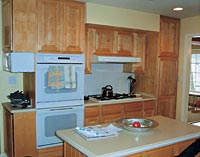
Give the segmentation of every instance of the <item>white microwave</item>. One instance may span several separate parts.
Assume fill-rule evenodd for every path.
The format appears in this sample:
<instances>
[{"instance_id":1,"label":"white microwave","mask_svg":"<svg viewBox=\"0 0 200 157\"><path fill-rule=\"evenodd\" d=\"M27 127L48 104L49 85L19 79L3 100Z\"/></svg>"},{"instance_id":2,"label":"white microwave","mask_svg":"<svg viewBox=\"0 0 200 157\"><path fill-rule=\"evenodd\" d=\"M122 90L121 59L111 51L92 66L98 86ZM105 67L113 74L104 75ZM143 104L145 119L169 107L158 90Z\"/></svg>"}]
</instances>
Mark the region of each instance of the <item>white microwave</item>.
<instances>
[{"instance_id":1,"label":"white microwave","mask_svg":"<svg viewBox=\"0 0 200 157\"><path fill-rule=\"evenodd\" d=\"M34 59L35 57L34 53L30 52L12 52L8 53L3 53L2 60L3 58L2 62L3 66L3 70L11 72L34 72L35 66L34 68L35 63Z\"/></svg>"}]
</instances>

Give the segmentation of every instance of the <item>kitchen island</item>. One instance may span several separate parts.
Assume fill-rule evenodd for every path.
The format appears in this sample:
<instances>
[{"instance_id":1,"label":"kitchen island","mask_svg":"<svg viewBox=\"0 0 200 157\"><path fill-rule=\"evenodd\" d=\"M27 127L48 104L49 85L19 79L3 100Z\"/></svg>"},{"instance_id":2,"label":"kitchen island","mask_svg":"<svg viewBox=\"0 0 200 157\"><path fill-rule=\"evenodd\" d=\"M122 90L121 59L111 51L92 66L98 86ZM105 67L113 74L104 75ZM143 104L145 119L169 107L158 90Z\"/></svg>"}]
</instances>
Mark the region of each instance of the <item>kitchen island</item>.
<instances>
[{"instance_id":1,"label":"kitchen island","mask_svg":"<svg viewBox=\"0 0 200 157\"><path fill-rule=\"evenodd\" d=\"M200 138L200 127L195 126L182 122L176 120L161 116L149 117L159 123L158 127L146 132L142 132L138 133L136 132L132 132L125 130L120 131L118 136L114 137L100 139L90 140L86 140L76 133L75 134L74 129L60 130L56 132L57 136L64 141L64 151L65 157L72 157L70 156L79 157L86 157L84 156L93 157L117 157L121 156L134 157L144 157L142 156L149 157L172 157L176 155L182 151L184 145L190 144L194 139Z\"/></svg>"}]
</instances>

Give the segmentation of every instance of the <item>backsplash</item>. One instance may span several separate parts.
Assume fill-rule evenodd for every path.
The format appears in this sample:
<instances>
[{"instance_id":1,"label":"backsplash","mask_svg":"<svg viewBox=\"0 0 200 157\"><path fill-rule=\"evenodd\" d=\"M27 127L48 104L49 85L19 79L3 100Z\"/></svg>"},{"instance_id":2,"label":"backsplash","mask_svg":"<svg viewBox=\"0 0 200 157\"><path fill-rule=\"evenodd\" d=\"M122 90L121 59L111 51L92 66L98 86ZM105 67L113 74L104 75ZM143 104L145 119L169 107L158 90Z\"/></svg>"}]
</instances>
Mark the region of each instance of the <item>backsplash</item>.
<instances>
[{"instance_id":1,"label":"backsplash","mask_svg":"<svg viewBox=\"0 0 200 157\"><path fill-rule=\"evenodd\" d=\"M123 73L123 64L92 64L92 74L86 74L85 77L85 90L84 95L101 94L102 90L102 86L103 87L107 85L111 85L113 88L113 92L116 93L129 93L129 80L126 78L131 75L134 79L134 74L132 73Z\"/></svg>"}]
</instances>

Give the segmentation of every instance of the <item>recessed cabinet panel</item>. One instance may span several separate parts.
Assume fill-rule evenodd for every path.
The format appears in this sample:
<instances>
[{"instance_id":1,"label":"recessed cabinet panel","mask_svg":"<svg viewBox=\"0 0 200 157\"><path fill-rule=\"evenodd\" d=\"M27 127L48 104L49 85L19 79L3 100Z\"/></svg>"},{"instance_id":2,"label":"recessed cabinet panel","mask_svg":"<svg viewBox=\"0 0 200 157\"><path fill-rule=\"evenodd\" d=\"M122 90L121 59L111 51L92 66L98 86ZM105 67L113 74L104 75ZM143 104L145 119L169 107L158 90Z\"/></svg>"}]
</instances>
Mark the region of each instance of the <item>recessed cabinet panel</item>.
<instances>
[{"instance_id":1,"label":"recessed cabinet panel","mask_svg":"<svg viewBox=\"0 0 200 157\"><path fill-rule=\"evenodd\" d=\"M84 7L82 7L83 5L78 3L74 3L68 2L69 3L64 3L64 7L63 24L64 24L63 27L63 51L68 52L72 52L79 53L84 51L84 35L85 37L84 28Z\"/></svg>"},{"instance_id":2,"label":"recessed cabinet panel","mask_svg":"<svg viewBox=\"0 0 200 157\"><path fill-rule=\"evenodd\" d=\"M179 50L178 52L179 46L179 39L180 21L177 19L175 19L161 16L160 27L160 56L167 56L178 57L178 56Z\"/></svg>"},{"instance_id":3,"label":"recessed cabinet panel","mask_svg":"<svg viewBox=\"0 0 200 157\"><path fill-rule=\"evenodd\" d=\"M102 29L96 29L95 38L95 50L94 54L99 55L111 55L113 52L113 31Z\"/></svg>"},{"instance_id":4,"label":"recessed cabinet panel","mask_svg":"<svg viewBox=\"0 0 200 157\"><path fill-rule=\"evenodd\" d=\"M120 31L116 32L118 31L115 31L114 46L114 52L116 55L123 56L132 56L133 50L133 37L132 32L127 32L123 31L125 32Z\"/></svg>"},{"instance_id":5,"label":"recessed cabinet panel","mask_svg":"<svg viewBox=\"0 0 200 157\"><path fill-rule=\"evenodd\" d=\"M50 52L59 52L61 49L61 28L62 28L60 24L61 20L61 15L60 17L61 11L61 5L60 1L56 0L39 0L38 3L38 49L39 51Z\"/></svg>"},{"instance_id":6,"label":"recessed cabinet panel","mask_svg":"<svg viewBox=\"0 0 200 157\"><path fill-rule=\"evenodd\" d=\"M37 19L36 15L37 9L36 0L3 0L2 3L2 36L3 48L3 52L11 52L9 51L18 52L36 52L36 40L37 36L36 32L37 28Z\"/></svg>"}]
</instances>

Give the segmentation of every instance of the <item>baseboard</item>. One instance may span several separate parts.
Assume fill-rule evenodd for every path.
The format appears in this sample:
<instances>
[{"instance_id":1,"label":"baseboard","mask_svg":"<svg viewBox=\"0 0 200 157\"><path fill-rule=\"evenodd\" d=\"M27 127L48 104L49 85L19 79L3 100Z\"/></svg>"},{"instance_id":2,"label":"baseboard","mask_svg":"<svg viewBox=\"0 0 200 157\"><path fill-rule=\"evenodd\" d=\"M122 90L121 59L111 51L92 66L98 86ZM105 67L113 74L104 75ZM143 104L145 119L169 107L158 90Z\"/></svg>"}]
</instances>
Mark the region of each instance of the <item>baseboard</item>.
<instances>
[{"instance_id":1,"label":"baseboard","mask_svg":"<svg viewBox=\"0 0 200 157\"><path fill-rule=\"evenodd\" d=\"M0 154L0 157L6 157L8 156L4 153L2 154Z\"/></svg>"}]
</instances>

